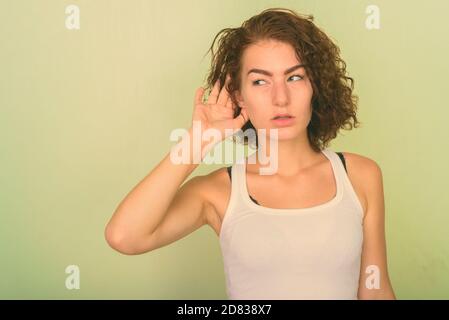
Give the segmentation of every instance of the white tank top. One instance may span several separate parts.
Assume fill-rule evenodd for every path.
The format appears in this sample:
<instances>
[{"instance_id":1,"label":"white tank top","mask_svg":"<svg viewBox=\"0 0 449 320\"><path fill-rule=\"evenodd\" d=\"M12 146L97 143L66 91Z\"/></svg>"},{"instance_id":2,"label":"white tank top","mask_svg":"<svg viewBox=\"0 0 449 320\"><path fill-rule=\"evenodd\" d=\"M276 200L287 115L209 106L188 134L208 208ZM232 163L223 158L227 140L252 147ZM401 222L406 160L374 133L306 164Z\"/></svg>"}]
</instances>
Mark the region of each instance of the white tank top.
<instances>
[{"instance_id":1,"label":"white tank top","mask_svg":"<svg viewBox=\"0 0 449 320\"><path fill-rule=\"evenodd\" d=\"M296 209L269 208L257 204L249 198L246 181L246 164L242 160L232 165L232 188L229 202L223 220L219 236L220 246L223 258L226 283L226 291L229 299L349 299L357 299L363 237L363 209L347 175L344 166L337 154L326 147L321 152L330 160L336 182L337 191L335 197L325 203L312 207Z\"/></svg>"}]
</instances>

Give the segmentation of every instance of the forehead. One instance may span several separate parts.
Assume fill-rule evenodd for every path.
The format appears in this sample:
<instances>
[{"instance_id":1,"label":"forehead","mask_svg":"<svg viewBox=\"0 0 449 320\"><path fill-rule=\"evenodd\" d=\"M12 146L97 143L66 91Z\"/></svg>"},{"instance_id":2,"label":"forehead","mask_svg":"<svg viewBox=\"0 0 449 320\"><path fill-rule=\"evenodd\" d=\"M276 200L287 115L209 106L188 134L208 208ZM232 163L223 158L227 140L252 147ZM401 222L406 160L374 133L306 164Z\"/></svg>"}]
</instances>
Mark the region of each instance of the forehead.
<instances>
[{"instance_id":1,"label":"forehead","mask_svg":"<svg viewBox=\"0 0 449 320\"><path fill-rule=\"evenodd\" d=\"M245 50L242 57L242 70L245 75L250 68L259 68L276 73L283 73L285 69L294 65L301 63L301 60L296 55L295 49L288 43L272 40L263 40L248 46Z\"/></svg>"}]
</instances>

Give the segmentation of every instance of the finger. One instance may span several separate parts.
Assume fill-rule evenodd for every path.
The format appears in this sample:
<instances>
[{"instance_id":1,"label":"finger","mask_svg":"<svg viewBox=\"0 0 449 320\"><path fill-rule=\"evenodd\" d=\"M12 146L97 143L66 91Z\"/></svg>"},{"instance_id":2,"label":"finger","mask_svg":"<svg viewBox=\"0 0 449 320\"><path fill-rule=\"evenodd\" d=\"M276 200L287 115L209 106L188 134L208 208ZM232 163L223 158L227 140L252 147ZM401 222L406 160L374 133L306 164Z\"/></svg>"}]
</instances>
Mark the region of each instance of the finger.
<instances>
[{"instance_id":1,"label":"finger","mask_svg":"<svg viewBox=\"0 0 449 320\"><path fill-rule=\"evenodd\" d=\"M217 99L219 91L219 80L217 80L214 85L212 90L207 100L207 104L215 104L217 103Z\"/></svg>"},{"instance_id":2,"label":"finger","mask_svg":"<svg viewBox=\"0 0 449 320\"><path fill-rule=\"evenodd\" d=\"M227 84L229 83L230 79L230 78L229 74L227 74L225 82L217 100L217 104L222 105L226 105L228 97L229 97L229 93L227 89Z\"/></svg>"},{"instance_id":3,"label":"finger","mask_svg":"<svg viewBox=\"0 0 449 320\"><path fill-rule=\"evenodd\" d=\"M212 110L217 111L215 112L219 113L224 116L224 117L233 119L234 117L234 111L230 109L223 106L217 105L213 105L212 108Z\"/></svg>"},{"instance_id":4,"label":"finger","mask_svg":"<svg viewBox=\"0 0 449 320\"><path fill-rule=\"evenodd\" d=\"M200 87L196 89L195 96L194 101L195 105L204 103L203 102L204 87Z\"/></svg>"},{"instance_id":5,"label":"finger","mask_svg":"<svg viewBox=\"0 0 449 320\"><path fill-rule=\"evenodd\" d=\"M228 96L228 99L226 103L225 107L232 110L234 109L234 104L230 96Z\"/></svg>"}]
</instances>

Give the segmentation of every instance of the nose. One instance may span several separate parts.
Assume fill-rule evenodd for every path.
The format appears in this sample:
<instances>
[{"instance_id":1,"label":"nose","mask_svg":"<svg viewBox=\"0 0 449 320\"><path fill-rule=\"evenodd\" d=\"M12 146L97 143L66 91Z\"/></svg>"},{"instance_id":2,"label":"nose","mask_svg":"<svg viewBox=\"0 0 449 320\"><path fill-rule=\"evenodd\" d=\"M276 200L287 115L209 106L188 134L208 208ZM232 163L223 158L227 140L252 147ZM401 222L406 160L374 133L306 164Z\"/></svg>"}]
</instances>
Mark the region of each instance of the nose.
<instances>
[{"instance_id":1,"label":"nose","mask_svg":"<svg viewBox=\"0 0 449 320\"><path fill-rule=\"evenodd\" d=\"M287 105L288 103L289 98L289 94L287 86L285 83L281 82L282 83L274 83L272 91L272 101L274 106L283 107Z\"/></svg>"}]
</instances>

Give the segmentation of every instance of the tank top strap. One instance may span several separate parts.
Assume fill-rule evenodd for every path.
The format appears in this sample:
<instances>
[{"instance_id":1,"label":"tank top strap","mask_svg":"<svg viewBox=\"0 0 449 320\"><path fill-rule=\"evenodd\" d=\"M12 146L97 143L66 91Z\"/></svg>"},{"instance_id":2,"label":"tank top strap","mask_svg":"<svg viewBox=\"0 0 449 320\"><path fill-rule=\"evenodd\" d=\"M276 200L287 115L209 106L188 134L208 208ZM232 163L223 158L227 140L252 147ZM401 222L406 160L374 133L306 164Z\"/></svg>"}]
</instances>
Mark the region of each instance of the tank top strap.
<instances>
[{"instance_id":1,"label":"tank top strap","mask_svg":"<svg viewBox=\"0 0 449 320\"><path fill-rule=\"evenodd\" d=\"M245 166L246 164L244 157L240 159L236 160L232 167L232 177L233 175L232 183L232 188L234 191L236 198L241 195L242 191L242 183L244 183Z\"/></svg>"},{"instance_id":2,"label":"tank top strap","mask_svg":"<svg viewBox=\"0 0 449 320\"><path fill-rule=\"evenodd\" d=\"M334 164L335 174L340 181L340 186L342 187L343 197L348 198L352 201L358 210L363 218L363 208L358 197L350 180L347 171L347 162L346 164L346 168L338 154L334 151L328 148L325 148L324 151L329 157Z\"/></svg>"},{"instance_id":3,"label":"tank top strap","mask_svg":"<svg viewBox=\"0 0 449 320\"><path fill-rule=\"evenodd\" d=\"M323 154L327 156L327 157L330 161L332 166L336 181L338 187L343 188L344 184L343 185L344 180L345 170L343 164L340 159L340 158L336 152L331 149L327 148L326 148L322 150Z\"/></svg>"},{"instance_id":4,"label":"tank top strap","mask_svg":"<svg viewBox=\"0 0 449 320\"><path fill-rule=\"evenodd\" d=\"M233 223L239 221L243 217L249 214L253 214L251 212L245 204L244 194L245 190L245 175L244 177L245 172L246 158L236 159L236 162L232 165L231 170L231 189L230 196L226 210L221 224L220 235L220 239L222 240L228 236L227 233Z\"/></svg>"}]
</instances>

